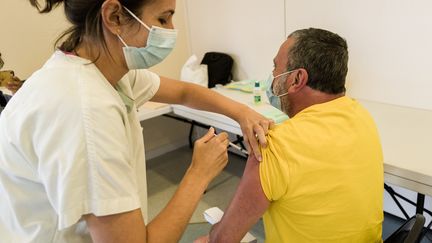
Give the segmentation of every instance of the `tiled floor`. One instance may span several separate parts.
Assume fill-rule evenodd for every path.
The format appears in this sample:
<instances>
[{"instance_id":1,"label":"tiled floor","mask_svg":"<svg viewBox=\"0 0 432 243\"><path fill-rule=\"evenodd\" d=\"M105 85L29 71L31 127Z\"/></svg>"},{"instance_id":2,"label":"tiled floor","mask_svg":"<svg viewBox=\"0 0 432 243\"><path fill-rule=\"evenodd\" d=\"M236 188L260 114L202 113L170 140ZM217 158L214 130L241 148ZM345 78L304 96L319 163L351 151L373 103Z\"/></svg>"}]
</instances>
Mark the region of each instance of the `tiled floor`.
<instances>
[{"instance_id":1,"label":"tiled floor","mask_svg":"<svg viewBox=\"0 0 432 243\"><path fill-rule=\"evenodd\" d=\"M192 156L192 152L187 146L155 158L147 162L148 176L149 198L160 190L160 177L166 176L174 186L180 181L182 176L188 165ZM235 188L243 171L245 163L245 159L236 155L230 155L230 162L221 175L209 186L210 190L215 190L222 195L229 189ZM188 226L180 242L185 243L191 242L199 236L207 234L210 229L210 225L206 223L193 223ZM386 213L383 225L383 238L385 239L403 223L403 219L387 214ZM251 232L258 240L259 243L264 242L265 236L262 222L260 220L253 228ZM216 202L223 211L229 200L223 200L219 197L209 195L202 198L204 200ZM432 234L428 234L421 242L423 243L432 242ZM228 194L233 193L230 189ZM149 209L151 212L151 204Z\"/></svg>"}]
</instances>

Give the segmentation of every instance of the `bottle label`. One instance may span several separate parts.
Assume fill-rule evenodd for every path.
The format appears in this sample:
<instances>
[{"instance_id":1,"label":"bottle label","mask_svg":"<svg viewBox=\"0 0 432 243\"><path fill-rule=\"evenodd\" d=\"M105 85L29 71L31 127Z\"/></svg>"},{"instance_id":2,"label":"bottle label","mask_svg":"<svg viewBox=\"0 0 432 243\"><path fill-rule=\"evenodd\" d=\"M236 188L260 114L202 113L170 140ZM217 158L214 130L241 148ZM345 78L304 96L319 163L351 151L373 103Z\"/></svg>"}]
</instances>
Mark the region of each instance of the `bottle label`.
<instances>
[{"instance_id":1,"label":"bottle label","mask_svg":"<svg viewBox=\"0 0 432 243\"><path fill-rule=\"evenodd\" d=\"M255 95L254 98L254 103L257 104L261 102L261 96L259 95Z\"/></svg>"}]
</instances>

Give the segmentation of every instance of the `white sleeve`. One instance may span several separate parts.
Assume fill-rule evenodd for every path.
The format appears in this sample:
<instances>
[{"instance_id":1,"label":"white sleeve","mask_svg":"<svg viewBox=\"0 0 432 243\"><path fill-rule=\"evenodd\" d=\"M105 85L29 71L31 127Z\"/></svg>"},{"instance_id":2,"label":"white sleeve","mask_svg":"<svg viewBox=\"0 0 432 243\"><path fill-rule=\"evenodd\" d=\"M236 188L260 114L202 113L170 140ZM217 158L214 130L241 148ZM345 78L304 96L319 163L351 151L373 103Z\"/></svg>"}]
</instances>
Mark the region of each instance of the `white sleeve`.
<instances>
[{"instance_id":1,"label":"white sleeve","mask_svg":"<svg viewBox=\"0 0 432 243\"><path fill-rule=\"evenodd\" d=\"M129 72L128 74L130 82L136 105L136 107L139 107L149 100L155 95L158 90L160 86L160 77L156 74L146 69L138 69Z\"/></svg>"}]
</instances>

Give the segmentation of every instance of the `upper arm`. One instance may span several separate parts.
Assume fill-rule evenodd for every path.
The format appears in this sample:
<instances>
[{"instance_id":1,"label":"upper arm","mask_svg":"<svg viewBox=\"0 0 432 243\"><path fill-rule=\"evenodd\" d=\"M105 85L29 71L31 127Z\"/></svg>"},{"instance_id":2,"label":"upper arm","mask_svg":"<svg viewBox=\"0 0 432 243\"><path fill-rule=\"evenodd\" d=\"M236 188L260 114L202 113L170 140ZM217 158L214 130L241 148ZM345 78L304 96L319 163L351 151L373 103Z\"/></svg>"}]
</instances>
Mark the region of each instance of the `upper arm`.
<instances>
[{"instance_id":1,"label":"upper arm","mask_svg":"<svg viewBox=\"0 0 432 243\"><path fill-rule=\"evenodd\" d=\"M164 77L160 77L160 86L156 93L151 100L153 101L166 103L173 104L182 104L185 98L185 91L189 88L187 88L189 84L185 82L180 81L171 79Z\"/></svg>"},{"instance_id":2,"label":"upper arm","mask_svg":"<svg viewBox=\"0 0 432 243\"><path fill-rule=\"evenodd\" d=\"M255 224L268 208L270 204L270 202L265 195L261 186L259 172L259 163L254 156L250 156L247 162L244 174L241 180L236 192L221 221L213 229L210 234L211 242L239 242L251 227Z\"/></svg>"},{"instance_id":3,"label":"upper arm","mask_svg":"<svg viewBox=\"0 0 432 243\"><path fill-rule=\"evenodd\" d=\"M83 217L86 222L93 241L94 243L102 242L106 243L113 242L126 242L131 243L146 242L146 229L140 208L132 211L128 212L111 215L103 216L95 216L94 214L90 214L83 216Z\"/></svg>"},{"instance_id":4,"label":"upper arm","mask_svg":"<svg viewBox=\"0 0 432 243\"><path fill-rule=\"evenodd\" d=\"M149 100L154 97L157 92L160 88L161 78L156 74L150 71L142 69L132 71L125 75L129 82L132 89L133 96L135 100L136 106L139 107Z\"/></svg>"}]
</instances>

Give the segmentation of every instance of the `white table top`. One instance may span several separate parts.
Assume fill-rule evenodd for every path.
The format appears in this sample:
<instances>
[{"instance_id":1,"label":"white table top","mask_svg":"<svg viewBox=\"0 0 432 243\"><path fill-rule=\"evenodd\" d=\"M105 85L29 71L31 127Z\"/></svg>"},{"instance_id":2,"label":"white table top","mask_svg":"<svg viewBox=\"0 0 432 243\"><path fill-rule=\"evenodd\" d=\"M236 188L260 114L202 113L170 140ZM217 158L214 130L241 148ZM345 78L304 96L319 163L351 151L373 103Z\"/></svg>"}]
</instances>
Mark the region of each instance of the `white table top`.
<instances>
[{"instance_id":1,"label":"white table top","mask_svg":"<svg viewBox=\"0 0 432 243\"><path fill-rule=\"evenodd\" d=\"M384 160L385 180L390 183L401 186L414 191L429 195L432 195L432 158L431 154L432 148L432 111L405 107L364 100L359 100L371 114L373 116L378 128L384 153Z\"/></svg>"},{"instance_id":2,"label":"white table top","mask_svg":"<svg viewBox=\"0 0 432 243\"><path fill-rule=\"evenodd\" d=\"M159 103L155 102L146 102L145 104L138 109L138 117L140 121L146 120L152 118L166 114L172 112L172 106L168 104Z\"/></svg>"},{"instance_id":3,"label":"white table top","mask_svg":"<svg viewBox=\"0 0 432 243\"><path fill-rule=\"evenodd\" d=\"M205 124L239 135L243 135L242 134L239 124L235 121L227 116L211 112L202 111L190 108L185 106L179 105L173 105L173 113L196 121ZM246 103L251 94L246 93L242 92L223 89L218 88L214 90L219 92L239 102Z\"/></svg>"}]
</instances>

